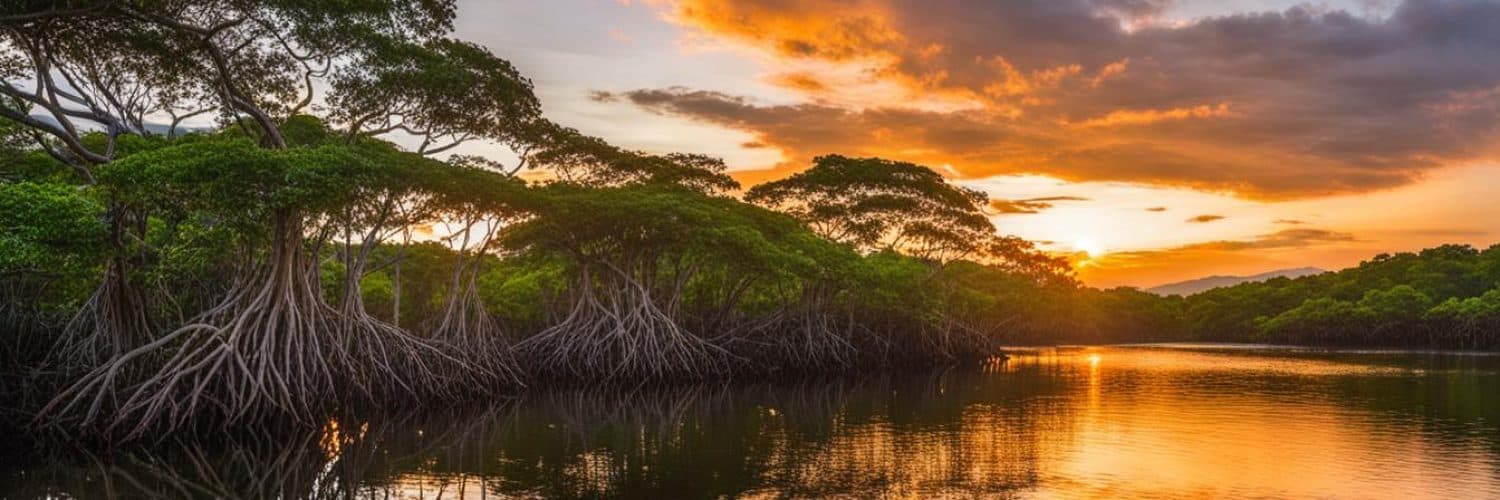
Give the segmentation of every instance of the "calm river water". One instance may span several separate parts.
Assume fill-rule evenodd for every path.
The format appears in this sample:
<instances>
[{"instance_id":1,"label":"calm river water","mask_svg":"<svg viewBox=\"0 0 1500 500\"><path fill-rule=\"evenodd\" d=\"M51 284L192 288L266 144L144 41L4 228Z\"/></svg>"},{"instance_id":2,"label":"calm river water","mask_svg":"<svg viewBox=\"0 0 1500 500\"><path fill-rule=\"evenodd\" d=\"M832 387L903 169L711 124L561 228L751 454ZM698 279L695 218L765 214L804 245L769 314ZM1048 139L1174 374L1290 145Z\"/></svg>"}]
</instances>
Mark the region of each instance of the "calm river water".
<instances>
[{"instance_id":1,"label":"calm river water","mask_svg":"<svg viewBox=\"0 0 1500 500\"><path fill-rule=\"evenodd\" d=\"M983 366L779 384L717 386L611 393L584 391L542 394L487 410L403 420L329 423L322 432L290 437L240 437L221 443L91 457L76 452L50 457L0 455L0 497L147 498L169 497L486 498L528 497L737 498L922 498L945 497L1100 498L1500 498L1500 357L1484 355L1313 351L1212 346L1157 346L1033 352Z\"/></svg>"}]
</instances>

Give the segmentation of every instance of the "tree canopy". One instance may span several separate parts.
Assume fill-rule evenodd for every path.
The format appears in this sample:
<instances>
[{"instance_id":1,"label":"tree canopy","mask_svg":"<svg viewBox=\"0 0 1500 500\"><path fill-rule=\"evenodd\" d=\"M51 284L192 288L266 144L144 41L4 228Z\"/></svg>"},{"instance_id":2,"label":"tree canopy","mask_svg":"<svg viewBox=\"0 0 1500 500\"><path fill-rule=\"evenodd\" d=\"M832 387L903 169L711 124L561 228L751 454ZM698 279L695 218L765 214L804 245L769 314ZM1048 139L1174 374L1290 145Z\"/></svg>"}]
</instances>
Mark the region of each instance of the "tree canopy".
<instances>
[{"instance_id":1,"label":"tree canopy","mask_svg":"<svg viewBox=\"0 0 1500 500\"><path fill-rule=\"evenodd\" d=\"M837 155L816 157L811 168L784 179L755 186L746 193L747 201L790 214L827 238L856 246L866 251L889 250L938 259L960 257L975 251L995 236L995 228L981 210L988 199L982 192L949 184L935 171L916 164L873 158L856 159Z\"/></svg>"}]
</instances>

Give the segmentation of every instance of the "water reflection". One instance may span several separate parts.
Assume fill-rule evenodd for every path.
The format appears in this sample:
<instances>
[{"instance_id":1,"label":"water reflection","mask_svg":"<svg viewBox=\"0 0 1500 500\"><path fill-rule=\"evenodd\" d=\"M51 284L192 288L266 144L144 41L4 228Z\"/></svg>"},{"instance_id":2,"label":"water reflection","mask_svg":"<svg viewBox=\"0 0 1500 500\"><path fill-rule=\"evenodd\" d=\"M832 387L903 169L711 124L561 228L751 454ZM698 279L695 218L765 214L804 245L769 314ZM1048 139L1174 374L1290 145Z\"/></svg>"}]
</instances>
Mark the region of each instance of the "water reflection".
<instances>
[{"instance_id":1,"label":"water reflection","mask_svg":"<svg viewBox=\"0 0 1500 500\"><path fill-rule=\"evenodd\" d=\"M414 498L615 497L675 498L1020 496L1033 497L1227 496L1401 498L1479 498L1500 496L1500 357L1291 351L1117 348L1033 353L976 367L783 384L705 386L627 391L578 390L540 394L484 410L402 419L330 420L322 431L290 436L234 436L212 444L179 443L150 453L138 451L99 457L68 453L0 467L0 497L151 498Z\"/></svg>"}]
</instances>

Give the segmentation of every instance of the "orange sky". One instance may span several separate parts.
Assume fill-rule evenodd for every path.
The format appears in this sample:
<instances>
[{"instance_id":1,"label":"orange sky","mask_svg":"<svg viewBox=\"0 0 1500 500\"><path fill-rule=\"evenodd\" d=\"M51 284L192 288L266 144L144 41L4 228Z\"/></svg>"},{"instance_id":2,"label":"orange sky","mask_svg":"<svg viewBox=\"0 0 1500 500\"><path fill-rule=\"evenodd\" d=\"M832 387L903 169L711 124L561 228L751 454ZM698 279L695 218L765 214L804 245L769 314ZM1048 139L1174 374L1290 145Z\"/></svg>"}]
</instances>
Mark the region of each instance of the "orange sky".
<instances>
[{"instance_id":1,"label":"orange sky","mask_svg":"<svg viewBox=\"0 0 1500 500\"><path fill-rule=\"evenodd\" d=\"M1447 242L1489 245L1496 224L1490 196L1500 184L1494 159L1500 126L1500 32L1500 4L1452 0L1338 0L1307 3L1285 0L936 0L920 2L893 0L564 0L523 4L461 1L458 35L489 46L533 77L552 119L631 148L721 155L745 182L796 172L822 153L877 156L923 163L992 196L998 230L1042 242L1049 251L1094 254L1080 263L1080 275L1088 284L1147 286L1211 274L1252 274L1289 266L1345 267L1380 252L1410 250Z\"/></svg>"}]
</instances>

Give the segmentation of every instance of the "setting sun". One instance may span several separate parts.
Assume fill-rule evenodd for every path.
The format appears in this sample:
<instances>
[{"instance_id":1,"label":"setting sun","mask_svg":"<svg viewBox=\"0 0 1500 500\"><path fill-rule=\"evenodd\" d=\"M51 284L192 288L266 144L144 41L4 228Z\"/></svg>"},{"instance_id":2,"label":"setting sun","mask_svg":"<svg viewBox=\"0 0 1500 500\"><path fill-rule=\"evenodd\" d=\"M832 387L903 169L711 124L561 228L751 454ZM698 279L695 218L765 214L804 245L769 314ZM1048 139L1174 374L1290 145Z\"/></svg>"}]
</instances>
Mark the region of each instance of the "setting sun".
<instances>
[{"instance_id":1,"label":"setting sun","mask_svg":"<svg viewBox=\"0 0 1500 500\"><path fill-rule=\"evenodd\" d=\"M1095 258L1105 255L1108 251L1107 247L1097 240L1092 238L1080 238L1073 243L1073 247L1076 251L1086 253L1088 258Z\"/></svg>"}]
</instances>

